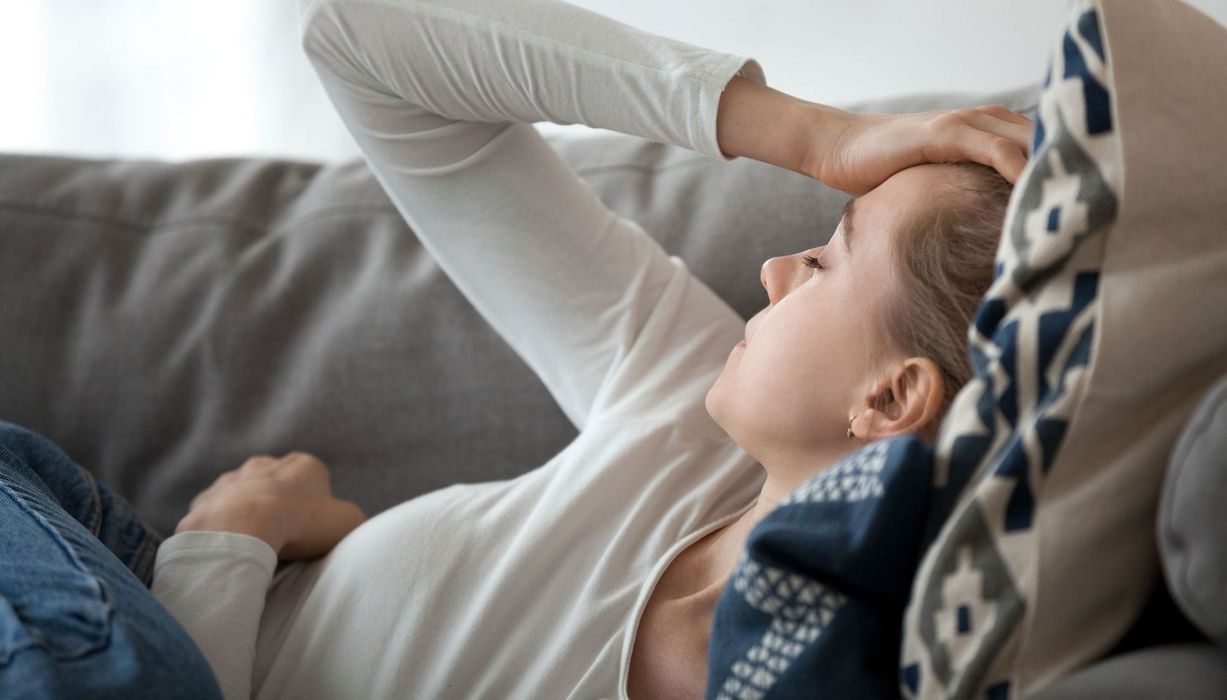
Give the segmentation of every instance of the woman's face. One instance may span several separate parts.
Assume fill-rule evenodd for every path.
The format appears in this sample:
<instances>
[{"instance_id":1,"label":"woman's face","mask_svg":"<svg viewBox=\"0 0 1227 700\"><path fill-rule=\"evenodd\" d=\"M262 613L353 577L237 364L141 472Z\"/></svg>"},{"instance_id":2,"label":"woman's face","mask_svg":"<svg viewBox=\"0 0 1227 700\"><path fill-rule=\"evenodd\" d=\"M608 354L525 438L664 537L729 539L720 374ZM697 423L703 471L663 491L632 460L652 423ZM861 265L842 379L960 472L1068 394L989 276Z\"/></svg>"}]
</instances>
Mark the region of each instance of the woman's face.
<instances>
[{"instance_id":1,"label":"woman's face","mask_svg":"<svg viewBox=\"0 0 1227 700\"><path fill-rule=\"evenodd\" d=\"M917 166L898 172L878 187L855 200L826 245L767 260L760 271L770 303L747 323L745 345L732 348L724 368L705 398L708 412L742 448L766 466L798 471L797 478L814 474L814 459L832 458L857 446L845 436L849 421L861 405L869 404L878 379L878 368L901 354L888 347L879 329L884 306L897 287L893 253L894 233L926 204L924 195L944 172L937 166ZM806 254L817 259L824 269L813 269L804 263Z\"/></svg>"}]
</instances>

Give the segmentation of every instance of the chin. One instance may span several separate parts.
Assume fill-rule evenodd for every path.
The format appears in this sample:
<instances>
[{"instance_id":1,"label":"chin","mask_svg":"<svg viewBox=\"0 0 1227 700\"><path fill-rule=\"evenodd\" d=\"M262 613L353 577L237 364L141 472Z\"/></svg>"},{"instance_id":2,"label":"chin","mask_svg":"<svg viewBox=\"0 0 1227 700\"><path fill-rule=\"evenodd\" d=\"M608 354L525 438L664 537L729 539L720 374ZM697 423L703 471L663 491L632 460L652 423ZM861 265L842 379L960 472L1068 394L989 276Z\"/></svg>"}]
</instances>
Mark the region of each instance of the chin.
<instances>
[{"instance_id":1,"label":"chin","mask_svg":"<svg viewBox=\"0 0 1227 700\"><path fill-rule=\"evenodd\" d=\"M737 437L737 429L740 422L743 418L739 419L735 393L730 392L728 388L721 385L719 379L708 391L705 397L705 407L712 420L735 442L741 444Z\"/></svg>"},{"instance_id":2,"label":"chin","mask_svg":"<svg viewBox=\"0 0 1227 700\"><path fill-rule=\"evenodd\" d=\"M719 376L716 381L708 391L705 397L705 407L710 417L723 429L727 432L727 428L722 422L720 418L719 402L720 398L718 389L720 381Z\"/></svg>"}]
</instances>

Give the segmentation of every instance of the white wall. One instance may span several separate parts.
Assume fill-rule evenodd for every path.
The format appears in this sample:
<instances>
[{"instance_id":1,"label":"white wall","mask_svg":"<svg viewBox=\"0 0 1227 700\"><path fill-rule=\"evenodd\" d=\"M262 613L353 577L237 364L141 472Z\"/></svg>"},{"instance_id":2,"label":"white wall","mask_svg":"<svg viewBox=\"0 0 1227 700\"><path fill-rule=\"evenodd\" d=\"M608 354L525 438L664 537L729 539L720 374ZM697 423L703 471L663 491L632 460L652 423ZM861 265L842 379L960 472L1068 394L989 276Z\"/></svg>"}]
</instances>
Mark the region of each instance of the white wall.
<instances>
[{"instance_id":1,"label":"white wall","mask_svg":"<svg viewBox=\"0 0 1227 700\"><path fill-rule=\"evenodd\" d=\"M0 0L0 150L109 157L183 158L258 155L327 160L351 157L358 153L298 46L296 0ZM929 90L994 91L1040 79L1066 9L1066 0L749 0L721 3L698 0L573 0L577 4L642 29L702 46L758 58L771 86L808 100L838 105L868 97ZM1227 0L1192 0L1191 4L1227 24ZM586 127L542 124L542 131L584 131Z\"/></svg>"}]
</instances>

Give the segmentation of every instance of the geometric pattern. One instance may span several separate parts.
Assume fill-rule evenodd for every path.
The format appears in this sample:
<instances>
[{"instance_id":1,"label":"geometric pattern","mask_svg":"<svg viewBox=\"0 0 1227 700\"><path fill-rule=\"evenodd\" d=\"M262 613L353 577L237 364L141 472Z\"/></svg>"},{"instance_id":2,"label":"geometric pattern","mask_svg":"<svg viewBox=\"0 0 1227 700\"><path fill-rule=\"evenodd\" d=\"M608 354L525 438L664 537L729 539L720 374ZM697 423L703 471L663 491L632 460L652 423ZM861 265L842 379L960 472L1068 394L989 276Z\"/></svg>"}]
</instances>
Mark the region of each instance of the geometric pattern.
<instances>
[{"instance_id":1,"label":"geometric pattern","mask_svg":"<svg viewBox=\"0 0 1227 700\"><path fill-rule=\"evenodd\" d=\"M900 673L901 689L907 697L981 698L1010 696L1014 639L1025 616L1030 583L1025 559L1039 543L1033 529L1037 495L1049 475L1090 376L1100 313L1099 282L1107 233L1119 213L1121 154L1110 92L1111 83L1099 12L1090 0L1072 1L1061 39L1051 55L1037 114L1030 160L1012 195L997 253L994 280L974 315L968 334L974 377L959 392L941 428L933 468L936 490L934 518L944 526L920 565L906 614ZM1015 575L1007 552L1021 558Z\"/></svg>"},{"instance_id":2,"label":"geometric pattern","mask_svg":"<svg viewBox=\"0 0 1227 700\"><path fill-rule=\"evenodd\" d=\"M931 613L921 617L918 633L929 651L929 665L932 679L951 696L969 696L974 688L962 688L961 685L972 685L986 674L995 652L1008 637L1024 613L1023 600L1005 564L993 546L974 547L967 542L992 542L980 509L974 505L958 513L957 531L973 533L971 537L960 539L949 538L935 545L936 579L940 584L925 588L923 608ZM909 697L916 696L919 667L913 665L902 672L904 688Z\"/></svg>"},{"instance_id":3,"label":"geometric pattern","mask_svg":"<svg viewBox=\"0 0 1227 700\"><path fill-rule=\"evenodd\" d=\"M880 476L885 465L889 442L877 441L850 455L835 466L820 473L792 491L779 505L836 501L841 502L855 502L870 498L881 498L885 492Z\"/></svg>"},{"instance_id":4,"label":"geometric pattern","mask_svg":"<svg viewBox=\"0 0 1227 700\"><path fill-rule=\"evenodd\" d=\"M1015 695L1018 655L1035 586L1033 560L1039 541L1035 515L1038 498L1058 460L1066 432L1089 385L1101 315L1100 278L1108 233L1118 216L1123 166L1103 30L1095 0L1072 0L1061 40L1052 55L1039 104L1030 159L1011 195L996 255L993 279L966 331L973 378L958 392L933 446L914 436L889 438L866 445L800 485L755 527L714 618L707 697L746 698L824 694L834 697L908 697L1004 700Z\"/></svg>"},{"instance_id":5,"label":"geometric pattern","mask_svg":"<svg viewBox=\"0 0 1227 700\"><path fill-rule=\"evenodd\" d=\"M898 695L894 678L901 633L899 625L923 542L931 477L932 447L917 436L909 434L890 437L861 447L803 482L754 526L714 613L705 698L743 699L805 695L818 686L831 697L879 698Z\"/></svg>"},{"instance_id":6,"label":"geometric pattern","mask_svg":"<svg viewBox=\"0 0 1227 700\"><path fill-rule=\"evenodd\" d=\"M844 596L809 578L785 572L775 567L761 565L743 552L731 586L754 609L773 616L769 627L758 642L747 651L744 658L733 663L716 696L722 700L760 700L806 646L815 641L845 601Z\"/></svg>"}]
</instances>

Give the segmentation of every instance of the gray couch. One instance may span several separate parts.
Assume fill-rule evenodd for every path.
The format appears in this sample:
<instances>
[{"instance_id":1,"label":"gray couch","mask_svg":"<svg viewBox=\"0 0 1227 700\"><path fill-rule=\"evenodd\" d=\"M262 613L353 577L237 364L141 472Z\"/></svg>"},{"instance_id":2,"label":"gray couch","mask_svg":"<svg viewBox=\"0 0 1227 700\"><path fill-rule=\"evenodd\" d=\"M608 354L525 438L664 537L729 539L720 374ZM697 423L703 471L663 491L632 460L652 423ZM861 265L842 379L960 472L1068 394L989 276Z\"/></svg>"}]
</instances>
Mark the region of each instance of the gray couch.
<instances>
[{"instance_id":1,"label":"gray couch","mask_svg":"<svg viewBox=\"0 0 1227 700\"><path fill-rule=\"evenodd\" d=\"M7 352L0 369L0 417L44 434L131 500L151 525L169 535L195 493L251 455L303 450L319 455L332 468L335 491L372 514L447 484L512 478L545 462L577 434L531 371L472 309L417 241L361 160L332 164L241 158L173 162L66 158L32 154L1 154L0 167L0 328ZM746 159L729 162L625 135L552 136L549 140L614 211L634 220L747 319L768 303L758 275L763 259L823 243L834 229L846 196L798 174ZM1227 697L1227 651L1207 640L1227 641L1188 600L1223 582L1204 562L1204 543L1193 547L1192 597L1176 583L1159 587L1149 612L1109 658L1050 687L1036 698L1131 697ZM1031 85L997 94L923 94L846 106L860 111L901 112L993 103L1032 113L1040 87ZM1215 510L1202 508L1175 535L1195 531ZM1227 598L1209 593L1212 619ZM1212 543L1227 549L1227 535L1220 526Z\"/></svg>"}]
</instances>

